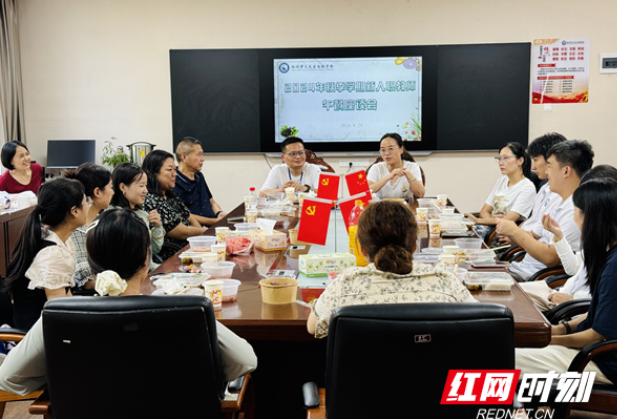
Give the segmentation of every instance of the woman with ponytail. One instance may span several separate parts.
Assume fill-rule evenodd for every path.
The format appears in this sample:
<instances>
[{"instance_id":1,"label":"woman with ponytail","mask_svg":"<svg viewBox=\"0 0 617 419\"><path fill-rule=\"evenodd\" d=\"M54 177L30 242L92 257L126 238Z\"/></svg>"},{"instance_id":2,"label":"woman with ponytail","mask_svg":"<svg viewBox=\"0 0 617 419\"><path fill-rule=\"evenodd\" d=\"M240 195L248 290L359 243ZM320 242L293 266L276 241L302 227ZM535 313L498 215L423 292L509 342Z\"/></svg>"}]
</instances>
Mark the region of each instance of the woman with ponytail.
<instances>
[{"instance_id":1,"label":"woman with ponytail","mask_svg":"<svg viewBox=\"0 0 617 419\"><path fill-rule=\"evenodd\" d=\"M372 263L365 267L355 267L346 269L330 283L313 307L307 323L308 332L319 338L327 336L329 323L334 309L343 306L366 304L389 304L419 302L477 302L456 277L440 268L413 263L413 254L416 245L417 227L414 214L407 205L392 201L382 201L369 205L361 214L358 224L358 238L363 255Z\"/></svg>"},{"instance_id":2,"label":"woman with ponytail","mask_svg":"<svg viewBox=\"0 0 617 419\"><path fill-rule=\"evenodd\" d=\"M49 299L71 295L70 287L74 286L73 276L75 271L75 246L70 238L76 228L85 224L88 207L82 184L78 181L60 178L42 185L38 195L38 203L27 218L7 269L6 288L13 295L14 309L14 321L17 328L28 330L38 319L44 304Z\"/></svg>"},{"instance_id":3,"label":"woman with ponytail","mask_svg":"<svg viewBox=\"0 0 617 419\"><path fill-rule=\"evenodd\" d=\"M464 214L470 219L481 225L495 225L499 217L516 222L521 217L528 217L531 212L536 194L535 186L530 179L531 174L531 160L525 149L520 143L513 142L505 145L499 152L499 157L495 157L503 176L499 178L484 204L478 218L472 214ZM486 231L478 233L484 235Z\"/></svg>"},{"instance_id":4,"label":"woman with ponytail","mask_svg":"<svg viewBox=\"0 0 617 419\"><path fill-rule=\"evenodd\" d=\"M96 275L96 291L103 297L108 298L139 295L142 282L148 281L150 238L148 227L134 211L122 209L111 209L104 212L88 231L86 241L89 262ZM47 381L42 319L39 319L21 342L13 349L0 366L0 390L23 395L44 388ZM257 359L250 344L216 321L216 333L220 351L223 376L225 381L230 381L254 370L257 365ZM151 296L141 296L145 299L166 298Z\"/></svg>"},{"instance_id":5,"label":"woman with ponytail","mask_svg":"<svg viewBox=\"0 0 617 419\"><path fill-rule=\"evenodd\" d=\"M112 186L111 173L105 167L90 163L84 163L74 170L63 171L63 177L79 181L84 187L85 194L89 201L89 207L86 216L86 223L75 230L71 237L76 249L76 264L74 276L74 280L76 288L83 289L94 289L95 277L90 268L86 248L86 233L88 229L102 211L108 208L114 192Z\"/></svg>"}]
</instances>

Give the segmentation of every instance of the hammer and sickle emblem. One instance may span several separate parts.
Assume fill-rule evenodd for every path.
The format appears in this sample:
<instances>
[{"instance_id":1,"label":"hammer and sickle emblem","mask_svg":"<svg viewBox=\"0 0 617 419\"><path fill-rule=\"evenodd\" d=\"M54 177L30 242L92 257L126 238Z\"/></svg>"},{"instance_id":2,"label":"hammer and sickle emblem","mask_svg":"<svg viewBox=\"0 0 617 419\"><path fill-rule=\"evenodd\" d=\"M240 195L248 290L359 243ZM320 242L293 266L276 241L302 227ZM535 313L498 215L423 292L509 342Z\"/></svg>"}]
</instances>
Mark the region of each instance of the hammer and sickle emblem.
<instances>
[{"instance_id":1,"label":"hammer and sickle emblem","mask_svg":"<svg viewBox=\"0 0 617 419\"><path fill-rule=\"evenodd\" d=\"M312 216L315 215L316 209L316 207L314 206L310 206L312 207L308 207L306 211L307 214Z\"/></svg>"},{"instance_id":2,"label":"hammer and sickle emblem","mask_svg":"<svg viewBox=\"0 0 617 419\"><path fill-rule=\"evenodd\" d=\"M322 179L322 185L327 186L329 183L329 179L325 178L326 179Z\"/></svg>"}]
</instances>

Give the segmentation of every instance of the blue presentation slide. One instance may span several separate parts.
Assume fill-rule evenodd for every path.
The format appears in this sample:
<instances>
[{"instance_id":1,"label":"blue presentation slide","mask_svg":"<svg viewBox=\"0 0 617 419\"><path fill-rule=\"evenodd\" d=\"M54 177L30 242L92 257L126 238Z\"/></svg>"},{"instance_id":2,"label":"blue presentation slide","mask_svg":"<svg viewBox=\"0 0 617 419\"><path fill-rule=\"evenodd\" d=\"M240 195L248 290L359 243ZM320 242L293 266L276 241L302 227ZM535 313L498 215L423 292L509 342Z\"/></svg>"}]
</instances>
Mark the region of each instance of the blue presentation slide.
<instances>
[{"instance_id":1,"label":"blue presentation slide","mask_svg":"<svg viewBox=\"0 0 617 419\"><path fill-rule=\"evenodd\" d=\"M285 139L279 134L284 127L295 127L298 131L296 135L307 142L371 142L378 141L384 133L397 132L407 141L421 141L422 57L365 57L361 58L295 59L277 59L273 61L274 68L275 124L276 142L281 142Z\"/></svg>"}]
</instances>

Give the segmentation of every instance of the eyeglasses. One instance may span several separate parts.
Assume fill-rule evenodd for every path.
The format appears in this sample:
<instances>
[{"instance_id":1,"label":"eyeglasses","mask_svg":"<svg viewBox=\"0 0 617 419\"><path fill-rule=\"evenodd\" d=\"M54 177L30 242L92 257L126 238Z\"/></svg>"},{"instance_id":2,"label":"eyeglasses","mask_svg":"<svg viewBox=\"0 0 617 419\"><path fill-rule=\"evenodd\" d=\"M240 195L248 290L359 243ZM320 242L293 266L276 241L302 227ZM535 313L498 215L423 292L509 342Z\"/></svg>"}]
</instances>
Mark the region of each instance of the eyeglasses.
<instances>
[{"instance_id":1,"label":"eyeglasses","mask_svg":"<svg viewBox=\"0 0 617 419\"><path fill-rule=\"evenodd\" d=\"M498 157L494 157L495 160L499 163L503 161L504 162L513 157L515 157L512 155L506 155L508 156Z\"/></svg>"},{"instance_id":2,"label":"eyeglasses","mask_svg":"<svg viewBox=\"0 0 617 419\"><path fill-rule=\"evenodd\" d=\"M304 156L306 151L304 150L299 150L301 151L296 151L287 153L283 153L293 158Z\"/></svg>"},{"instance_id":3,"label":"eyeglasses","mask_svg":"<svg viewBox=\"0 0 617 419\"><path fill-rule=\"evenodd\" d=\"M400 148L401 147L388 147L387 149L385 148L380 148L379 151L382 154L386 154L386 153L390 154L394 152Z\"/></svg>"}]
</instances>

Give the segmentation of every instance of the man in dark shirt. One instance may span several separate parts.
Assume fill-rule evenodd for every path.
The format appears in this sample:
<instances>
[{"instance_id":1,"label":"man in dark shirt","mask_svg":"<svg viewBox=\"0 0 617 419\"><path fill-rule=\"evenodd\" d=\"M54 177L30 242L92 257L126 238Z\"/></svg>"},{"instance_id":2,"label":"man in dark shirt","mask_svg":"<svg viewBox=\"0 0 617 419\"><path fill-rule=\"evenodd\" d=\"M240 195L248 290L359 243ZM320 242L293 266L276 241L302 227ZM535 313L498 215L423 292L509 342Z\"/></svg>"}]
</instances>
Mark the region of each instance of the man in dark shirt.
<instances>
[{"instance_id":1,"label":"man in dark shirt","mask_svg":"<svg viewBox=\"0 0 617 419\"><path fill-rule=\"evenodd\" d=\"M201 172L204 160L203 150L200 141L192 137L185 137L178 145L176 149L176 155L178 163L176 185L175 183L174 191L182 201L189 209L192 215L203 225L212 225L226 215L219 205L214 199Z\"/></svg>"}]
</instances>

